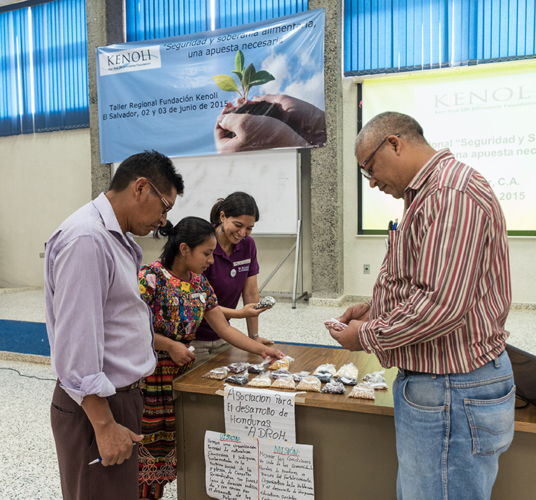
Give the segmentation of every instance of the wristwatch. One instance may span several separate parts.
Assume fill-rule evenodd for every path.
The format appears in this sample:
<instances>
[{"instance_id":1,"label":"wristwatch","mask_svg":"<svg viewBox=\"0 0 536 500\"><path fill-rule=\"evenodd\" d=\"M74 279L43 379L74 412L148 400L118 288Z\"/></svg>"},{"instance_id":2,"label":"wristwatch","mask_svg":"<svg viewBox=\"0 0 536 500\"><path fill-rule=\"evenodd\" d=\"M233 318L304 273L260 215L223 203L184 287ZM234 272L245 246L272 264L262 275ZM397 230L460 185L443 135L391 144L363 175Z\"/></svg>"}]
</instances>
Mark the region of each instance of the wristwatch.
<instances>
[{"instance_id":1,"label":"wristwatch","mask_svg":"<svg viewBox=\"0 0 536 500\"><path fill-rule=\"evenodd\" d=\"M255 338L259 337L259 335L257 332L256 334L250 335L251 340L252 339L257 339Z\"/></svg>"}]
</instances>

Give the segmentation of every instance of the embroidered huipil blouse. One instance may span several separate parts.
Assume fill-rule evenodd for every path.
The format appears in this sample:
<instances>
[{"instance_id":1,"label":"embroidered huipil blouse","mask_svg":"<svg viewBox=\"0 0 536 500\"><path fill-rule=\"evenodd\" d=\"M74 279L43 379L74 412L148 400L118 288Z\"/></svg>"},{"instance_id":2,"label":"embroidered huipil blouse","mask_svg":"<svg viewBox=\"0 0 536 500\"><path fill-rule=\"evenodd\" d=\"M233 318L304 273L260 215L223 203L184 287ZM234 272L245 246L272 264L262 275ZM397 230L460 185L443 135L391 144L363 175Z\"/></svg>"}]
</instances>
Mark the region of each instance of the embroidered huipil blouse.
<instances>
[{"instance_id":1,"label":"embroidered huipil blouse","mask_svg":"<svg viewBox=\"0 0 536 500\"><path fill-rule=\"evenodd\" d=\"M155 334L160 334L177 341L188 343L195 339L195 333L206 311L209 311L218 305L217 297L208 281L204 276L191 273L191 281L184 281L174 275L164 268L160 262L156 262L142 267L139 275L140 281L140 290L142 297L150 307L153 315L153 325Z\"/></svg>"}]
</instances>

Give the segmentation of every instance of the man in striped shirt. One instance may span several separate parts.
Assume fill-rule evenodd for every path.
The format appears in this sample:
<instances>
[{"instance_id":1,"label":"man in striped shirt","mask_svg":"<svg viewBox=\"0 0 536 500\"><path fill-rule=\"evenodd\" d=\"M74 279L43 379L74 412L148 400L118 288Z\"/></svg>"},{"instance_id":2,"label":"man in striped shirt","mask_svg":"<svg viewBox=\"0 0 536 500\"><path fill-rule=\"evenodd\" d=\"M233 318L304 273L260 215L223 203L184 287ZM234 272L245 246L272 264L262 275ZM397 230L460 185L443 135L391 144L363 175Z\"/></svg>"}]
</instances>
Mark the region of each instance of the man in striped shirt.
<instances>
[{"instance_id":1,"label":"man in striped shirt","mask_svg":"<svg viewBox=\"0 0 536 500\"><path fill-rule=\"evenodd\" d=\"M507 231L501 207L488 182L475 170L457 161L448 149L436 151L425 140L422 128L412 117L389 111L373 117L357 136L355 151L362 173L372 187L405 201L404 215L396 230L388 230L388 249L373 290L372 303L352 306L339 319L349 326L341 332L329 331L344 348L375 353L384 368L399 367L393 388L399 469L397 484L398 500L463 499L489 499L498 469L498 457L510 444L513 437L515 393L511 365L504 348L509 333L504 328L511 300Z\"/></svg>"}]
</instances>

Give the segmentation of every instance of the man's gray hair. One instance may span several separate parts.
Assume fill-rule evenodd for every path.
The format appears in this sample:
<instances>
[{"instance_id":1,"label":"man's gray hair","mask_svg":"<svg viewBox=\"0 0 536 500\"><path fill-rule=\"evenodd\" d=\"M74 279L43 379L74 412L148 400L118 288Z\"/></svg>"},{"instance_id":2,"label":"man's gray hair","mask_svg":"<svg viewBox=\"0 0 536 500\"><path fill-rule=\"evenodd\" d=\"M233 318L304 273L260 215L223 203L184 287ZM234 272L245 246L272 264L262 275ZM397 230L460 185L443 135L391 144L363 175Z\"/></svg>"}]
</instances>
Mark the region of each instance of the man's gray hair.
<instances>
[{"instance_id":1,"label":"man's gray hair","mask_svg":"<svg viewBox=\"0 0 536 500\"><path fill-rule=\"evenodd\" d=\"M408 115L396 112L385 112L377 115L370 120L362 129L356 137L354 148L355 153L358 147L362 146L368 149L375 147L384 139L390 135L400 134L402 138L416 147L428 145L421 126L415 119Z\"/></svg>"}]
</instances>

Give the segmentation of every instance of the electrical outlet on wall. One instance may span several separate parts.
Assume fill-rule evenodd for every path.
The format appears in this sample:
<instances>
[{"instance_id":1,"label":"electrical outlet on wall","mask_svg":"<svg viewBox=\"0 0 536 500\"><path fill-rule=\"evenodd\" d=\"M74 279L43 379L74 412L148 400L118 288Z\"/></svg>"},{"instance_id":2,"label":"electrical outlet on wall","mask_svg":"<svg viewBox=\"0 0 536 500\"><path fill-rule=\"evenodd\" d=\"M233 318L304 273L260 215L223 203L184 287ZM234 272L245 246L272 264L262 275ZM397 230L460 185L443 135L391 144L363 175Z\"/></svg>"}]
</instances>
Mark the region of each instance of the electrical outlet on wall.
<instances>
[{"instance_id":1,"label":"electrical outlet on wall","mask_svg":"<svg viewBox=\"0 0 536 500\"><path fill-rule=\"evenodd\" d=\"M370 274L370 264L364 264L363 269L363 273L366 274Z\"/></svg>"}]
</instances>

